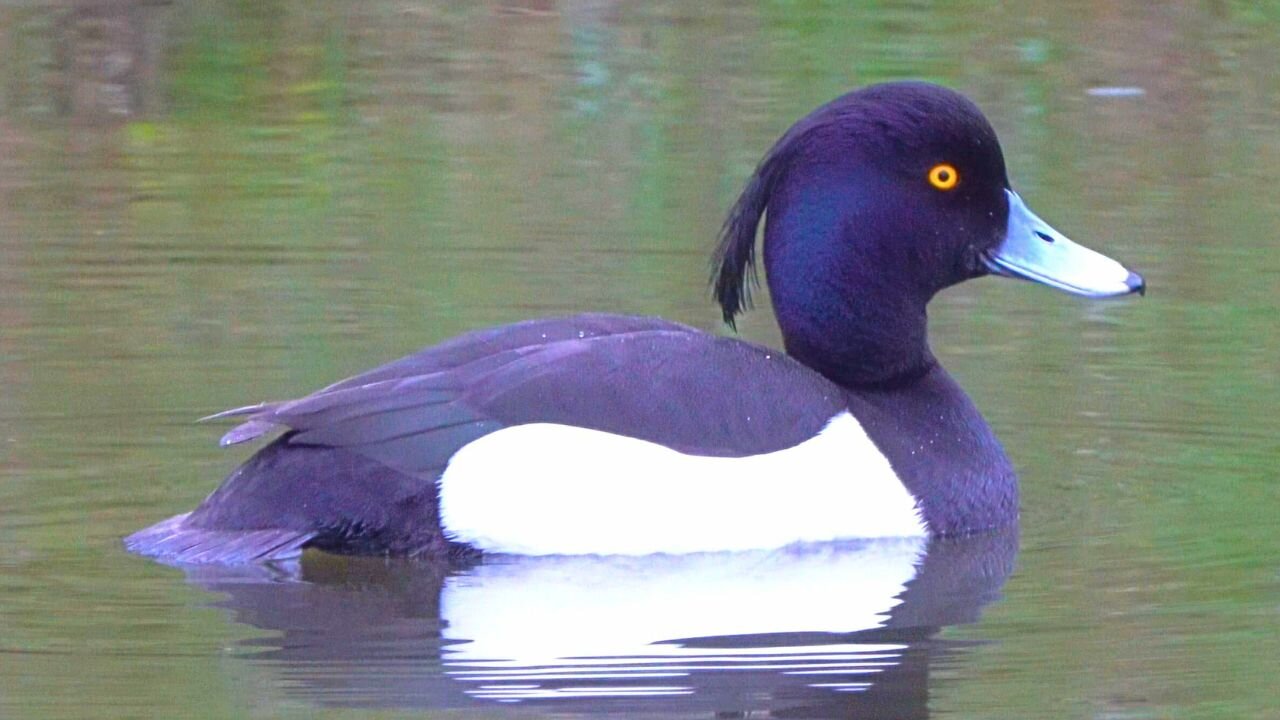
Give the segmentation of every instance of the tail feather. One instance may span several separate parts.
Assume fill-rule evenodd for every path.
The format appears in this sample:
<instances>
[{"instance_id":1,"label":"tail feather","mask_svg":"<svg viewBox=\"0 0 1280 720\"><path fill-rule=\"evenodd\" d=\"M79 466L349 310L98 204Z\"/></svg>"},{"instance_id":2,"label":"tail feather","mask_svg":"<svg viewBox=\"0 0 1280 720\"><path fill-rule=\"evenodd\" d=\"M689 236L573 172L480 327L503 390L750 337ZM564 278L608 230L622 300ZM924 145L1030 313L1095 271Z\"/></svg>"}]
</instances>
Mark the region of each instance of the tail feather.
<instances>
[{"instance_id":1,"label":"tail feather","mask_svg":"<svg viewBox=\"0 0 1280 720\"><path fill-rule=\"evenodd\" d=\"M315 532L277 529L243 530L216 530L188 527L185 523L190 513L185 513L168 519L126 537L123 542L127 550L171 564L241 564L298 558L306 544L314 537Z\"/></svg>"}]
</instances>

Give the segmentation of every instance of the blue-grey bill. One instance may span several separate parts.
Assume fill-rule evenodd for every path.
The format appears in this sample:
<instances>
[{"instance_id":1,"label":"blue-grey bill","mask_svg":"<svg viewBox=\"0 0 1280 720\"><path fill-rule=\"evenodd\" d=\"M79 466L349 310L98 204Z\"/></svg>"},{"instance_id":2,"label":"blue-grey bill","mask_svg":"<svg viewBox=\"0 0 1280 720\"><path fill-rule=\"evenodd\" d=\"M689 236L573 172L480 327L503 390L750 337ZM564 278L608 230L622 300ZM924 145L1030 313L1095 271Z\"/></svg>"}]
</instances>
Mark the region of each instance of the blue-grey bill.
<instances>
[{"instance_id":1,"label":"blue-grey bill","mask_svg":"<svg viewBox=\"0 0 1280 720\"><path fill-rule=\"evenodd\" d=\"M1037 282L1073 294L1098 298L1145 292L1145 282L1141 276L1108 257L1071 241L1033 213L1015 192L1006 189L1009 209L1006 235L1000 245L984 256L986 267L995 274Z\"/></svg>"}]
</instances>

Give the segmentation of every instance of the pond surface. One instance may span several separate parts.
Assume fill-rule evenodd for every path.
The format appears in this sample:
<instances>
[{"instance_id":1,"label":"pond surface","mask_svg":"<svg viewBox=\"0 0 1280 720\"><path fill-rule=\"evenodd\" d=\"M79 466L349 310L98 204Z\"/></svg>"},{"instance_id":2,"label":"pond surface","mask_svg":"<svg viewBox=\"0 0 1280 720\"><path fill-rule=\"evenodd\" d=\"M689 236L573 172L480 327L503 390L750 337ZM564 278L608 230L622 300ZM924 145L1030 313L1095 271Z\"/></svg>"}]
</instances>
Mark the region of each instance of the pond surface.
<instances>
[{"instance_id":1,"label":"pond surface","mask_svg":"<svg viewBox=\"0 0 1280 720\"><path fill-rule=\"evenodd\" d=\"M0 8L0 717L265 717L422 716L833 717L1280 718L1274 675L1280 661L1280 332L1280 6L1274 3L879 3L865 9L825 2L614 3L581 1L307 3L303 2L26 2ZM945 544L860 543L757 554L621 560L515 558L451 572L422 564L309 556L289 567L178 570L125 554L121 536L198 503L246 453L216 448L219 429L192 420L237 404L297 395L467 329L534 316L595 310L655 314L723 333L706 286L708 254L724 213L761 154L795 118L850 87L905 76L941 81L974 97L1000 132L1015 186L1058 229L1145 272L1146 299L1096 304L1011 281L981 280L947 291L931 306L933 346L1000 435L1024 482L1021 531ZM747 339L778 343L771 313L761 308L739 323Z\"/></svg>"}]
</instances>

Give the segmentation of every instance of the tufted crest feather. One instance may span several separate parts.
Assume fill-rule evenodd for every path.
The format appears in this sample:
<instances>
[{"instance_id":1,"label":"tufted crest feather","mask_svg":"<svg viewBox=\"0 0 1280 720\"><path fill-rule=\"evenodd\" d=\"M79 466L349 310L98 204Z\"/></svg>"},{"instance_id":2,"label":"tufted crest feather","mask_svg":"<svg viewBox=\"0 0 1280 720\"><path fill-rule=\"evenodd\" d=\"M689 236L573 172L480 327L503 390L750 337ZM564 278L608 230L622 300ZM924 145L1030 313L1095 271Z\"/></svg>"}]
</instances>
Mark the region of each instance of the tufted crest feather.
<instances>
[{"instance_id":1,"label":"tufted crest feather","mask_svg":"<svg viewBox=\"0 0 1280 720\"><path fill-rule=\"evenodd\" d=\"M720 232L718 244L712 258L712 274L713 296L722 308L724 321L736 330L735 315L752 308L752 290L759 287L756 251L756 240L761 221L776 190L791 168L796 157L804 155L814 135L829 125L842 121L841 107L857 95L856 91L837 98L798 121L784 133L759 163L730 212Z\"/></svg>"},{"instance_id":2,"label":"tufted crest feather","mask_svg":"<svg viewBox=\"0 0 1280 720\"><path fill-rule=\"evenodd\" d=\"M735 316L752 307L751 291L759 286L756 253L757 232L775 185L782 173L784 164L779 150L785 142L780 142L759 164L732 208L720 232L719 242L713 255L712 272L713 296L722 308L724 322L736 329Z\"/></svg>"}]
</instances>

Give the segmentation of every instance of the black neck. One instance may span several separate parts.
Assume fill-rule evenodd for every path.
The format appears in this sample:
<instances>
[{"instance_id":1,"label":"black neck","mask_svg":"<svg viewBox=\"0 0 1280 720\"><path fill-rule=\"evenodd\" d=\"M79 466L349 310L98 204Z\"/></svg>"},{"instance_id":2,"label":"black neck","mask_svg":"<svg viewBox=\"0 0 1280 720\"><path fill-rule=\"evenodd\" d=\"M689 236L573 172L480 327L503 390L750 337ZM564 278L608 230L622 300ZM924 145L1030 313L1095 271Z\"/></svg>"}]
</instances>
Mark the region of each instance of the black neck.
<instances>
[{"instance_id":1,"label":"black neck","mask_svg":"<svg viewBox=\"0 0 1280 720\"><path fill-rule=\"evenodd\" d=\"M936 364L928 345L926 305L934 291L917 274L922 263L908 255L911 244L900 238L878 238L870 235L874 228L893 226L877 220L879 202L849 190L849 182L834 182L822 177L807 177L802 185L778 188L771 202L766 226L764 250L772 301L788 353L844 387L878 387L900 385L919 378Z\"/></svg>"},{"instance_id":2,"label":"black neck","mask_svg":"<svg viewBox=\"0 0 1280 720\"><path fill-rule=\"evenodd\" d=\"M942 367L937 364L915 382L901 387L871 390L848 390L846 396L850 408L910 492L920 500L922 513L932 532L941 535L961 535L1006 526L1016 521L1018 514L1018 485L1014 470L998 440L969 398Z\"/></svg>"},{"instance_id":3,"label":"black neck","mask_svg":"<svg viewBox=\"0 0 1280 720\"><path fill-rule=\"evenodd\" d=\"M929 243L912 243L909 238L876 236L877 228L895 228L898 233L927 232L905 217L889 222L878 214L898 212L899 205L859 191L856 180L813 173L776 189L770 204L764 244L772 300L788 353L846 389L848 405L909 490L920 502L924 518L934 534L957 535L1003 526L1017 519L1018 495L1016 476L998 440L969 398L936 361L928 345L926 304L935 292L946 284L946 276L927 275L941 265L910 254Z\"/></svg>"}]
</instances>

